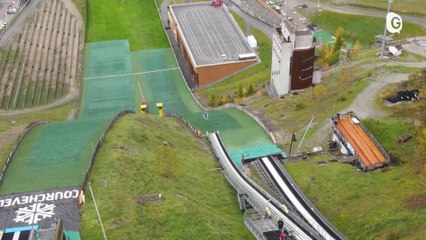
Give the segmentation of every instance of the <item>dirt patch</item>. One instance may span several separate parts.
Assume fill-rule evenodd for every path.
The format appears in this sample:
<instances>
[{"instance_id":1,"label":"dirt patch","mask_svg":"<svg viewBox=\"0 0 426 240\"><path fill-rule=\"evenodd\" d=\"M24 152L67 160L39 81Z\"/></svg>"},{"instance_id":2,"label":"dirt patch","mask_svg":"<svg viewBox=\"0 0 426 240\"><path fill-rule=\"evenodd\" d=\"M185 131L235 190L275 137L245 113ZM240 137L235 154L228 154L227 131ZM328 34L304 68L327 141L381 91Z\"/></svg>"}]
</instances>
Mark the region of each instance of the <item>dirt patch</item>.
<instances>
[{"instance_id":1,"label":"dirt patch","mask_svg":"<svg viewBox=\"0 0 426 240\"><path fill-rule=\"evenodd\" d=\"M17 139L19 135L23 130L25 127L25 125L21 125L23 126L18 126L11 129L7 131L1 136L0 137L0 146L6 146L16 139Z\"/></svg>"},{"instance_id":2,"label":"dirt patch","mask_svg":"<svg viewBox=\"0 0 426 240\"><path fill-rule=\"evenodd\" d=\"M407 198L405 202L406 208L410 209L411 210L417 210L426 209L426 194L422 194L424 195L412 196Z\"/></svg>"},{"instance_id":3,"label":"dirt patch","mask_svg":"<svg viewBox=\"0 0 426 240\"><path fill-rule=\"evenodd\" d=\"M149 202L163 200L165 199L163 195L161 194L155 194L151 195L139 196L135 197L135 199L136 203L140 204L144 204Z\"/></svg>"},{"instance_id":4,"label":"dirt patch","mask_svg":"<svg viewBox=\"0 0 426 240\"><path fill-rule=\"evenodd\" d=\"M74 120L76 116L76 109L74 108L72 109L71 109L67 117L67 120Z\"/></svg>"}]
</instances>

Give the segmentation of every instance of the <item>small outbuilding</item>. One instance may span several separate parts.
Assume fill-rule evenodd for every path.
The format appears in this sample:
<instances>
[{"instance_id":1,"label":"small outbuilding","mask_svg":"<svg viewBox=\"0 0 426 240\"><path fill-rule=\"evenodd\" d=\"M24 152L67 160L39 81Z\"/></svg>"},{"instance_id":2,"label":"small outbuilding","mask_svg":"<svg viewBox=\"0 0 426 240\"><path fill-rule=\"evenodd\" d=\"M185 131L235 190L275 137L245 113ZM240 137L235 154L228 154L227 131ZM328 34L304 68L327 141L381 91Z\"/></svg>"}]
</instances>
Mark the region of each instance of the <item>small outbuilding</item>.
<instances>
[{"instance_id":1,"label":"small outbuilding","mask_svg":"<svg viewBox=\"0 0 426 240\"><path fill-rule=\"evenodd\" d=\"M403 48L402 47L399 43L398 45L392 45L388 47L389 52L395 57L399 57L402 53Z\"/></svg>"},{"instance_id":2,"label":"small outbuilding","mask_svg":"<svg viewBox=\"0 0 426 240\"><path fill-rule=\"evenodd\" d=\"M248 37L247 35L247 40L251 48L255 49L256 47L257 49L257 41L253 35L249 35Z\"/></svg>"}]
</instances>

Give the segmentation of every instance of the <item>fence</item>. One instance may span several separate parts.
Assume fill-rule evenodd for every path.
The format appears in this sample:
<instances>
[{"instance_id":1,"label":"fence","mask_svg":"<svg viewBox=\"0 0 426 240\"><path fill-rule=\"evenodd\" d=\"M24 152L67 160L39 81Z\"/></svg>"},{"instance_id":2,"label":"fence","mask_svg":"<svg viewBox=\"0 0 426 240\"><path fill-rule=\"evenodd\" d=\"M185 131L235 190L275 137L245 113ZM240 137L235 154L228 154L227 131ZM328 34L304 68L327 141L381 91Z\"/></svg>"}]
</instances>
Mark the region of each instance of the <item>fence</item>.
<instances>
[{"instance_id":1,"label":"fence","mask_svg":"<svg viewBox=\"0 0 426 240\"><path fill-rule=\"evenodd\" d=\"M98 143L96 146L95 150L93 152L92 157L89 164L89 167L85 175L83 185L83 189L84 187L88 181L89 176L93 166L94 160L95 160L104 141L109 132L117 121L118 121L118 119L125 115L130 114L134 114L134 112L130 110L125 110L120 112L111 120L111 121L104 131L100 138L99 139Z\"/></svg>"},{"instance_id":2,"label":"fence","mask_svg":"<svg viewBox=\"0 0 426 240\"><path fill-rule=\"evenodd\" d=\"M5 9L5 17L4 24L3 22L0 26L0 38L3 34L7 29L13 22L15 19L29 2L31 1L29 0L13 0Z\"/></svg>"},{"instance_id":3,"label":"fence","mask_svg":"<svg viewBox=\"0 0 426 240\"><path fill-rule=\"evenodd\" d=\"M84 16L82 16L83 18L83 37L82 37L84 41L82 52L82 63L79 67L78 63L77 65L80 69L81 67L80 75L75 77L80 80L79 83L79 93L77 96L77 100L76 107L74 113L74 119L78 118L78 116L80 109L81 100L81 96L83 85L84 71L83 67L84 65L85 51L86 49L85 44L87 41L86 36L87 36L86 32L87 28L87 15L88 1L86 0L84 2Z\"/></svg>"},{"instance_id":4,"label":"fence","mask_svg":"<svg viewBox=\"0 0 426 240\"><path fill-rule=\"evenodd\" d=\"M47 121L45 120L38 120L33 122L32 122L28 125L27 125L19 136L11 150L4 165L0 174L0 185L1 183L3 178L9 164L15 153L22 141L25 136L35 127L39 125L46 124L47 124Z\"/></svg>"},{"instance_id":5,"label":"fence","mask_svg":"<svg viewBox=\"0 0 426 240\"><path fill-rule=\"evenodd\" d=\"M222 166L225 177L232 187L240 194L244 194L248 197L244 198L253 208L257 213L263 213L266 206L270 207L272 219L283 219L289 231L295 233L303 239L320 239L318 233L313 229L297 215L290 211L286 214L284 210L283 205L262 188L244 174L241 171L229 157L223 148L223 144L220 139L220 137L216 140L214 134L208 134L208 137L214 152ZM252 232L257 235L260 230L250 225L251 229L256 232ZM313 236L313 238L309 238L308 235Z\"/></svg>"},{"instance_id":6,"label":"fence","mask_svg":"<svg viewBox=\"0 0 426 240\"><path fill-rule=\"evenodd\" d=\"M199 129L197 129L191 125L191 123L185 119L185 118L178 114L174 113L171 113L169 112L165 114L165 116L172 117L176 118L180 120L191 129L191 130L194 134L195 135L199 137L201 137L201 133Z\"/></svg>"}]
</instances>

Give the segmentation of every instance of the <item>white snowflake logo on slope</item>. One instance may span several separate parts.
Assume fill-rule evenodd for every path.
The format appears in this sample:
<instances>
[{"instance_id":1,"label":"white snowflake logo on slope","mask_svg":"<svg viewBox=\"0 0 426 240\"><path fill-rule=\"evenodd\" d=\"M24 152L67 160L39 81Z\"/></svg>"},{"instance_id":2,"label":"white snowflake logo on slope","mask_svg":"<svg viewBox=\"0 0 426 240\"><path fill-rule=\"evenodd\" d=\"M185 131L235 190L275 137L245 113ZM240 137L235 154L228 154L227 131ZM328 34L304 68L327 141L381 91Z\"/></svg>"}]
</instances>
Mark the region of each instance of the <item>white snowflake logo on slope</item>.
<instances>
[{"instance_id":1,"label":"white snowflake logo on slope","mask_svg":"<svg viewBox=\"0 0 426 240\"><path fill-rule=\"evenodd\" d=\"M42 220L46 218L49 218L56 214L54 212L55 205L53 204L49 204L37 203L35 204L27 206L29 207L19 208L16 212L16 218L12 219L16 222L14 223L23 222L29 224L37 224L37 222Z\"/></svg>"}]
</instances>

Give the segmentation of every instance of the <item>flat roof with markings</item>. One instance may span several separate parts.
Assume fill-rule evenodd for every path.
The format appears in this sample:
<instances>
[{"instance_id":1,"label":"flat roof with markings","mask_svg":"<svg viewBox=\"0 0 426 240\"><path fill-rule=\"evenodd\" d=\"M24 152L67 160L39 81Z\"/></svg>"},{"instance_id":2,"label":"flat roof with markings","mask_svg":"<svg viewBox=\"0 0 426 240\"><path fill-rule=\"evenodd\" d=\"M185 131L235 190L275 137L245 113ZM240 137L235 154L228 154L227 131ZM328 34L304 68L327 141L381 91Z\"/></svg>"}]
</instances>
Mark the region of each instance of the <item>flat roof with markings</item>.
<instances>
[{"instance_id":1,"label":"flat roof with markings","mask_svg":"<svg viewBox=\"0 0 426 240\"><path fill-rule=\"evenodd\" d=\"M188 4L170 5L170 12L175 20L182 34L182 39L188 50L191 58L196 66L213 65L231 62L238 61L240 55L247 56L247 54L254 54L254 50L249 45L246 38L229 13L225 5L218 7L211 6L209 2L195 3Z\"/></svg>"}]
</instances>

